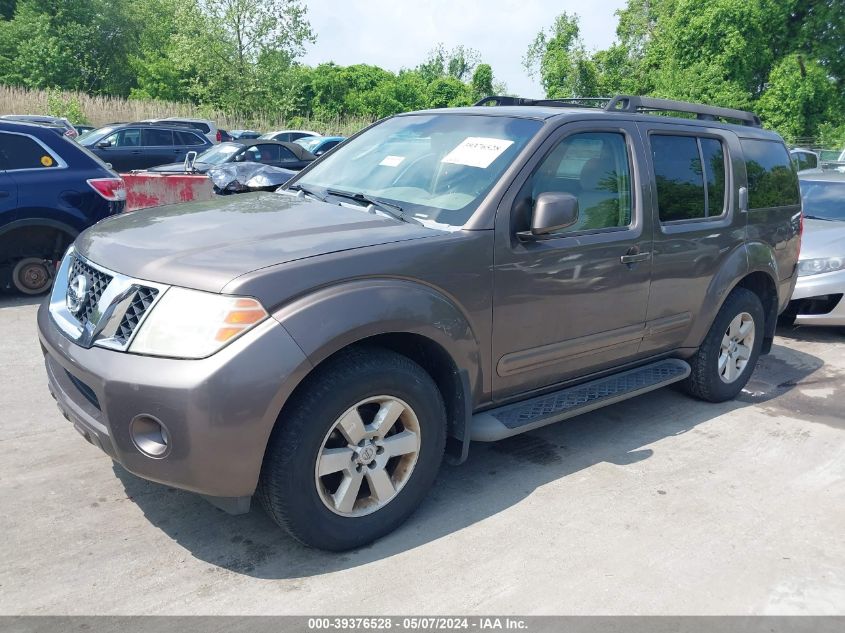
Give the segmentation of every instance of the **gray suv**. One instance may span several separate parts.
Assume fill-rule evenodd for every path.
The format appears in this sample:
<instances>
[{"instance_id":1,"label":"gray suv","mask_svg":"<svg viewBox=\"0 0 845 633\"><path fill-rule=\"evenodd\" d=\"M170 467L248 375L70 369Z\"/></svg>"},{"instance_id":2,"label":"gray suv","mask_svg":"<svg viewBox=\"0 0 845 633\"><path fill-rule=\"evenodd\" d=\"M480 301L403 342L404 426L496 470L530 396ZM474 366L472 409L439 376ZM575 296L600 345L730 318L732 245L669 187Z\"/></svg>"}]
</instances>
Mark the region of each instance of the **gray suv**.
<instances>
[{"instance_id":1,"label":"gray suv","mask_svg":"<svg viewBox=\"0 0 845 633\"><path fill-rule=\"evenodd\" d=\"M464 461L471 441L497 441L676 382L694 397L719 402L735 397L772 344L777 316L785 308L795 282L802 228L798 180L781 137L761 129L758 118L748 112L622 95L594 109L576 101L491 98L474 107L408 113L377 122L307 168L280 191L140 211L103 221L79 236L59 267L54 292L37 314L51 391L65 415L85 438L139 477L199 493L230 513L246 512L255 496L276 522L307 545L336 551L363 545L395 529L422 501L443 460ZM681 112L688 118L655 115L654 111Z\"/></svg>"}]
</instances>

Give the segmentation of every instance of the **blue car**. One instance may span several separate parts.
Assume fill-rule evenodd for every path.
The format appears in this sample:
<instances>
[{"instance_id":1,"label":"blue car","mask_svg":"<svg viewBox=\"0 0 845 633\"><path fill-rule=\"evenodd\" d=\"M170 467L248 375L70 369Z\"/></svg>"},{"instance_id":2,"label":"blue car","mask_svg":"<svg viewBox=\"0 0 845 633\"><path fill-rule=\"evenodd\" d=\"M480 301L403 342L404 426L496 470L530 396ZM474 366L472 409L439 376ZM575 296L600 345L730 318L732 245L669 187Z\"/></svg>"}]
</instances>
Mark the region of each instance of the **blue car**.
<instances>
[{"instance_id":1,"label":"blue car","mask_svg":"<svg viewBox=\"0 0 845 633\"><path fill-rule=\"evenodd\" d=\"M347 137L336 136L330 137L312 136L295 140L292 142L299 144L315 156L320 156L344 141Z\"/></svg>"},{"instance_id":2,"label":"blue car","mask_svg":"<svg viewBox=\"0 0 845 633\"><path fill-rule=\"evenodd\" d=\"M87 149L39 125L6 121L0 121L0 289L18 291L32 296L48 290L52 282L55 264L78 234L101 219L124 210L126 193L123 180Z\"/></svg>"}]
</instances>

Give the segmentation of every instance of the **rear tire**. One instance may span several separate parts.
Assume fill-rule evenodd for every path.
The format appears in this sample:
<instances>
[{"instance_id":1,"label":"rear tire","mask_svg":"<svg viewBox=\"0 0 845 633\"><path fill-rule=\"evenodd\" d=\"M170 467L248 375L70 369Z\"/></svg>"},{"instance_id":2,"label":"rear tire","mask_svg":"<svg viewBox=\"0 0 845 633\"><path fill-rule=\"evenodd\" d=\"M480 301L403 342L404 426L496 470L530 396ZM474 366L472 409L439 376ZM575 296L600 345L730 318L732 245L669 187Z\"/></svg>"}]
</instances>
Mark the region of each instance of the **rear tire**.
<instances>
[{"instance_id":1,"label":"rear tire","mask_svg":"<svg viewBox=\"0 0 845 633\"><path fill-rule=\"evenodd\" d=\"M697 352L689 361L692 370L690 375L682 384L686 392L695 397L712 402L721 402L733 399L745 387L756 365L761 351L765 329L765 319L763 307L757 295L746 288L736 288L730 294L719 311L708 333Z\"/></svg>"},{"instance_id":2,"label":"rear tire","mask_svg":"<svg viewBox=\"0 0 845 633\"><path fill-rule=\"evenodd\" d=\"M375 348L345 351L311 374L286 407L268 443L257 492L258 499L273 520L305 545L336 552L365 545L396 529L418 507L436 477L444 453L446 430L446 416L442 396L430 376L412 360L390 351Z\"/></svg>"}]
</instances>

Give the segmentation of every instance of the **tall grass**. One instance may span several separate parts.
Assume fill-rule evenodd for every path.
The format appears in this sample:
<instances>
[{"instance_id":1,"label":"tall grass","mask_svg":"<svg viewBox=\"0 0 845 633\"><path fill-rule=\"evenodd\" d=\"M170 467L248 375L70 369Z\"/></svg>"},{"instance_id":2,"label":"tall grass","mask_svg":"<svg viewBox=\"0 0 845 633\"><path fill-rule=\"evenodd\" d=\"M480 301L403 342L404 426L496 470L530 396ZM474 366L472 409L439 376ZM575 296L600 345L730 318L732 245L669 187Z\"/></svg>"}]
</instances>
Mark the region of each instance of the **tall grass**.
<instances>
[{"instance_id":1,"label":"tall grass","mask_svg":"<svg viewBox=\"0 0 845 633\"><path fill-rule=\"evenodd\" d=\"M349 117L320 120L298 117L287 119L262 113L246 115L230 114L191 104L153 100L139 100L105 96L93 96L78 92L36 90L0 85L0 114L48 114L56 116L76 115L68 118L78 118L73 123L86 123L97 126L120 121L126 122L173 116L211 119L224 129L255 129L263 131L293 127L313 130L325 135L339 135L348 136L369 124L373 120L363 117Z\"/></svg>"}]
</instances>

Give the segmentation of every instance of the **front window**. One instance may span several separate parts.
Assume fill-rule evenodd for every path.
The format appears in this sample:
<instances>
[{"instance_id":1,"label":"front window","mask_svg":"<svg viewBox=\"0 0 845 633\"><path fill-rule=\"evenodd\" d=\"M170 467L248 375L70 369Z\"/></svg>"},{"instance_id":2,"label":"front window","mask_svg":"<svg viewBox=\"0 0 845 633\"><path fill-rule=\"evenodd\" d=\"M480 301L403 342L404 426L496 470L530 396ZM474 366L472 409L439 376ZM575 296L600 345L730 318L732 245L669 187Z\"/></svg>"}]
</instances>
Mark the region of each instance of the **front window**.
<instances>
[{"instance_id":1,"label":"front window","mask_svg":"<svg viewBox=\"0 0 845 633\"><path fill-rule=\"evenodd\" d=\"M845 221L845 180L839 182L833 181L823 181L801 180L801 188L804 217L818 218L830 220Z\"/></svg>"},{"instance_id":2,"label":"front window","mask_svg":"<svg viewBox=\"0 0 845 633\"><path fill-rule=\"evenodd\" d=\"M221 143L198 155L195 162L217 165L225 163L244 147L242 145L233 143Z\"/></svg>"},{"instance_id":3,"label":"front window","mask_svg":"<svg viewBox=\"0 0 845 633\"><path fill-rule=\"evenodd\" d=\"M295 183L326 196L330 190L362 194L398 205L411 216L453 226L463 226L487 193L526 144L542 126L541 121L501 116L444 114L397 116L377 125L329 155Z\"/></svg>"}]
</instances>

